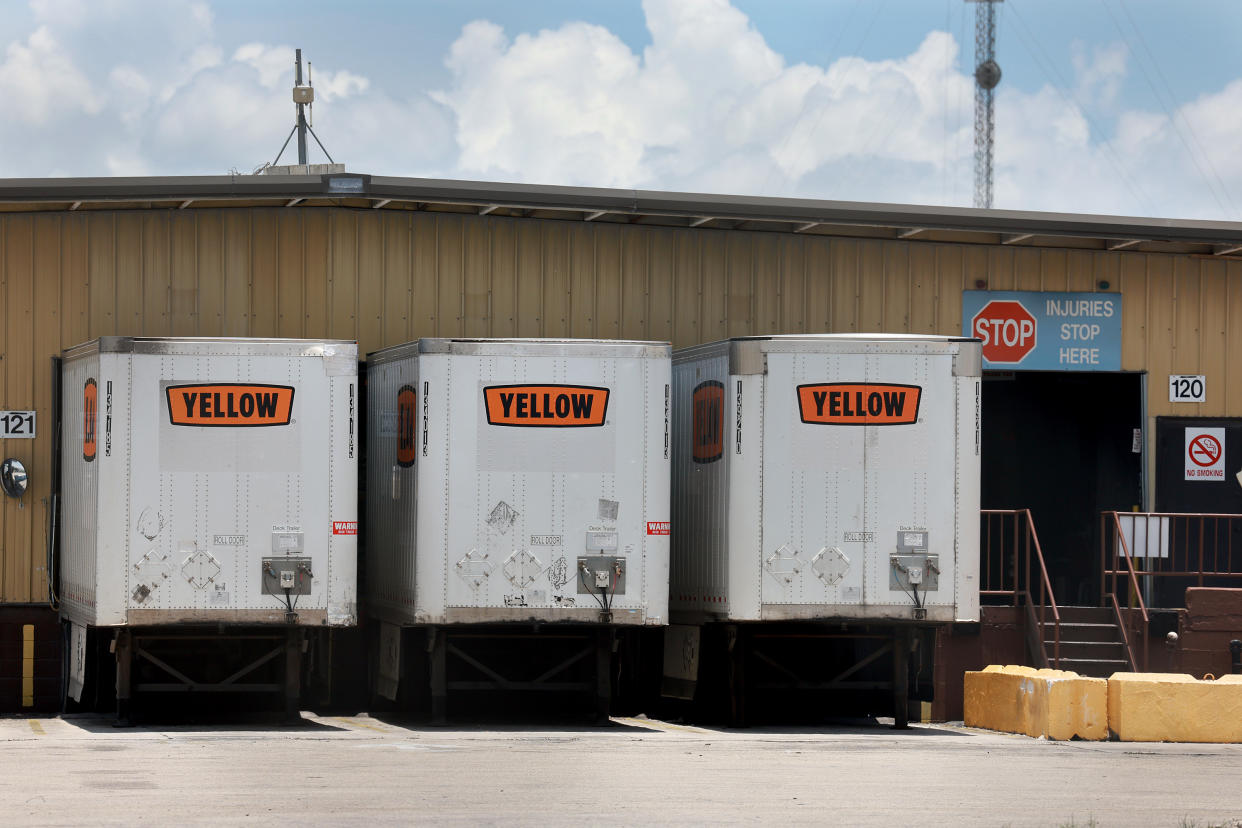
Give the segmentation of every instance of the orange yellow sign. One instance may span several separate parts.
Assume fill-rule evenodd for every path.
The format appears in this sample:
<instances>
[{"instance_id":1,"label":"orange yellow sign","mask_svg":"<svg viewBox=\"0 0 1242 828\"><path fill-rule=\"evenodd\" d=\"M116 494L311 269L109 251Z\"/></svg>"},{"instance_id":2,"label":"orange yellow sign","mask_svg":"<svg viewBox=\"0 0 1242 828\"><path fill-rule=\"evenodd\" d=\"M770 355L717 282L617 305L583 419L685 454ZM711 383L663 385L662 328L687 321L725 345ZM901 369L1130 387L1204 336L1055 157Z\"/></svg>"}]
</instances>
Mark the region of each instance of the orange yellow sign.
<instances>
[{"instance_id":1,"label":"orange yellow sign","mask_svg":"<svg viewBox=\"0 0 1242 828\"><path fill-rule=\"evenodd\" d=\"M610 390L602 387L567 385L507 385L483 388L488 423L492 425L529 427L594 427L604 425Z\"/></svg>"},{"instance_id":2,"label":"orange yellow sign","mask_svg":"<svg viewBox=\"0 0 1242 828\"><path fill-rule=\"evenodd\" d=\"M801 422L809 424L844 425L896 425L911 424L917 421L922 388L917 385L861 383L825 383L801 385L797 388Z\"/></svg>"},{"instance_id":3,"label":"orange yellow sign","mask_svg":"<svg viewBox=\"0 0 1242 828\"><path fill-rule=\"evenodd\" d=\"M259 384L203 384L169 386L166 391L170 421L173 425L207 427L252 427L289 425L291 418L295 388L290 386Z\"/></svg>"}]
</instances>

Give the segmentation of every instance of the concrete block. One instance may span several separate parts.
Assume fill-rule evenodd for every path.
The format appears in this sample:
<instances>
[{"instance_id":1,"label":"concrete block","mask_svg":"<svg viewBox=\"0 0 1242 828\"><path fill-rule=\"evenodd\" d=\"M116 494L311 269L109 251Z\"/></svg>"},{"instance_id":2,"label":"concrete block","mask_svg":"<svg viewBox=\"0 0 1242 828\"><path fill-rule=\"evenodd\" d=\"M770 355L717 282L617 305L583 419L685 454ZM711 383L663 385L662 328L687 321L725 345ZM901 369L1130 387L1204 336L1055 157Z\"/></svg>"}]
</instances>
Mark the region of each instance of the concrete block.
<instances>
[{"instance_id":1,"label":"concrete block","mask_svg":"<svg viewBox=\"0 0 1242 828\"><path fill-rule=\"evenodd\" d=\"M1160 673L1115 673L1108 681L1108 728L1113 738L1123 741L1197 742L1202 743L1242 743L1242 676L1228 675L1216 680L1200 681L1189 675Z\"/></svg>"},{"instance_id":2,"label":"concrete block","mask_svg":"<svg viewBox=\"0 0 1242 828\"><path fill-rule=\"evenodd\" d=\"M1079 739L1100 740L1107 738L1107 683L1102 679L1083 677L1073 672L1009 665L991 665L982 671L965 673L964 682L964 723L970 726L1057 740Z\"/></svg>"}]
</instances>

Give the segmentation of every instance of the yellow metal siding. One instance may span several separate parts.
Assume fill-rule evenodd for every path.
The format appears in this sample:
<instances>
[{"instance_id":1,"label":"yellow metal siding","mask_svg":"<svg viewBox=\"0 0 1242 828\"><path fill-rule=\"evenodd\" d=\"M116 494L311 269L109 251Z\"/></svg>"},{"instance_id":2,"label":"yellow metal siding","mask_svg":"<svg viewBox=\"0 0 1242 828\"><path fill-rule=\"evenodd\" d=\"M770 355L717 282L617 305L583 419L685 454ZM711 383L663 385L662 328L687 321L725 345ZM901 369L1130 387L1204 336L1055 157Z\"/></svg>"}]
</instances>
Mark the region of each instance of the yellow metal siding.
<instances>
[{"instance_id":1,"label":"yellow metal siding","mask_svg":"<svg viewBox=\"0 0 1242 828\"><path fill-rule=\"evenodd\" d=\"M362 353L422 336L560 336L670 339L678 347L734 335L831 331L879 331L954 334L961 332L961 292L981 282L991 289L1095 291L1102 280L1123 294L1122 369L1150 371L1148 415L1242 415L1242 384L1227 380L1242 364L1242 334L1229 331L1228 318L1242 318L1242 263L1182 255L857 239L725 230L656 228L607 222L572 222L420 212L309 208L235 208L75 213L14 213L0 216L0 408L38 410L39 439L0 441L0 452L29 462L32 484L22 509L8 497L0 506L0 603L42 601L45 593L44 546L52 435L50 357L71 345L102 335L302 336L358 339ZM1169 405L1165 380L1170 373L1206 373L1209 393L1205 405Z\"/></svg>"}]
</instances>

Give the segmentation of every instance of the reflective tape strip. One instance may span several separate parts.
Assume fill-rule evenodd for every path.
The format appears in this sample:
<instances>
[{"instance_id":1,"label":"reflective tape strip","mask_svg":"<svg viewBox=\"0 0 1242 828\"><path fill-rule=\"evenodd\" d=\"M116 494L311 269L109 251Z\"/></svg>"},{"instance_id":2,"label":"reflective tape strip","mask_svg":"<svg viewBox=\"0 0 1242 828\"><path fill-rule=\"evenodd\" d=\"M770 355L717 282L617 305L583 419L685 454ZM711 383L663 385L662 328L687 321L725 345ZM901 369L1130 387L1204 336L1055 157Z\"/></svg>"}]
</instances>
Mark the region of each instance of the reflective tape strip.
<instances>
[{"instance_id":1,"label":"reflective tape strip","mask_svg":"<svg viewBox=\"0 0 1242 828\"><path fill-rule=\"evenodd\" d=\"M22 689L22 707L34 707L34 625L23 625Z\"/></svg>"}]
</instances>

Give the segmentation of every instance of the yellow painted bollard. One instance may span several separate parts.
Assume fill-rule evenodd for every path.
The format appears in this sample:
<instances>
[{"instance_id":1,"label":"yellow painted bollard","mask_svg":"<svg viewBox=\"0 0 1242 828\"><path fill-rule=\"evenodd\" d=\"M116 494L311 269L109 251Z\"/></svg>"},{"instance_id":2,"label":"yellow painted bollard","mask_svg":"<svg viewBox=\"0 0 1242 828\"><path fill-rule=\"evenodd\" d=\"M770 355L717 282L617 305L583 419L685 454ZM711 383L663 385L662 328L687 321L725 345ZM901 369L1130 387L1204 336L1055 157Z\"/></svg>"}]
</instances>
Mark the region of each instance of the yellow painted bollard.
<instances>
[{"instance_id":1,"label":"yellow painted bollard","mask_svg":"<svg viewBox=\"0 0 1242 828\"><path fill-rule=\"evenodd\" d=\"M964 680L964 717L965 725L1056 740L1080 739L1099 740L1107 739L1107 684L1103 679L1087 678L1071 672L1010 665L992 665L979 672L966 672Z\"/></svg>"},{"instance_id":2,"label":"yellow painted bollard","mask_svg":"<svg viewBox=\"0 0 1242 828\"><path fill-rule=\"evenodd\" d=\"M1242 675L1230 675L1214 680L1198 680L1189 675L1152 673L1115 673L1108 681L1108 719L1110 735L1122 741L1148 741L1214 743L1242 743Z\"/></svg>"}]
</instances>

